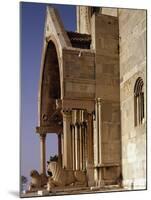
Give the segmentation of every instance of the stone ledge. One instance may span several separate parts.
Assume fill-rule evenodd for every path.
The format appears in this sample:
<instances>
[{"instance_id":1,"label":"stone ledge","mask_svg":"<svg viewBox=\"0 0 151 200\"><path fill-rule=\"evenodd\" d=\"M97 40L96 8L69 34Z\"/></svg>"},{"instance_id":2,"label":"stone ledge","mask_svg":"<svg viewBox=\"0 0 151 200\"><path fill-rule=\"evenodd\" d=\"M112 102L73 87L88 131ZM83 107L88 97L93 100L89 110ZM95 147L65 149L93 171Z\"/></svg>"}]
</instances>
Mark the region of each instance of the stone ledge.
<instances>
[{"instance_id":1,"label":"stone ledge","mask_svg":"<svg viewBox=\"0 0 151 200\"><path fill-rule=\"evenodd\" d=\"M60 127L53 125L55 126L44 126L36 127L36 133L42 134L51 133L60 133L62 131L62 127L58 128Z\"/></svg>"},{"instance_id":2,"label":"stone ledge","mask_svg":"<svg viewBox=\"0 0 151 200\"><path fill-rule=\"evenodd\" d=\"M108 163L106 164L98 164L93 167L95 168L99 168L112 167L117 167L121 166L117 163Z\"/></svg>"}]
</instances>

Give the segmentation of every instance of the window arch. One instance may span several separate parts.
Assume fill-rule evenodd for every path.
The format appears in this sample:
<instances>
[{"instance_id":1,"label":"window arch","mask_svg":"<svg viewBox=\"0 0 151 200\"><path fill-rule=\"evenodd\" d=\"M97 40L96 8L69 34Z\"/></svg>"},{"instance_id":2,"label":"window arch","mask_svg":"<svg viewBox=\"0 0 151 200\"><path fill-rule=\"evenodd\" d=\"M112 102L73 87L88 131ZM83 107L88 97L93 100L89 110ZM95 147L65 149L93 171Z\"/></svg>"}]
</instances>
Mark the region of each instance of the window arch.
<instances>
[{"instance_id":1,"label":"window arch","mask_svg":"<svg viewBox=\"0 0 151 200\"><path fill-rule=\"evenodd\" d=\"M141 124L142 124L144 117L144 94L143 85L144 85L143 81L141 77L137 78L134 88L134 120L135 126L137 126Z\"/></svg>"}]
</instances>

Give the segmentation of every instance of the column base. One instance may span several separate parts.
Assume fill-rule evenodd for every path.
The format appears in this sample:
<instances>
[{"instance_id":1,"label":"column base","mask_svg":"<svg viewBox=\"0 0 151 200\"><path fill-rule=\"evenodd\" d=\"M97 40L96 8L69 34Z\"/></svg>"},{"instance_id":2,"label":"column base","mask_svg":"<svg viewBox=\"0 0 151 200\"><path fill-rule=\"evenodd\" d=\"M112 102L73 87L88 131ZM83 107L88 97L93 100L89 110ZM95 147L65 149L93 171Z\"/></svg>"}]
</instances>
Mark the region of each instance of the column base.
<instances>
[{"instance_id":1,"label":"column base","mask_svg":"<svg viewBox=\"0 0 151 200\"><path fill-rule=\"evenodd\" d=\"M97 182L97 186L100 187L104 187L105 185L105 184L104 180L98 180Z\"/></svg>"},{"instance_id":2,"label":"column base","mask_svg":"<svg viewBox=\"0 0 151 200\"><path fill-rule=\"evenodd\" d=\"M94 174L94 168L93 164L88 164L87 169L88 183L89 188L90 187L95 185Z\"/></svg>"}]
</instances>

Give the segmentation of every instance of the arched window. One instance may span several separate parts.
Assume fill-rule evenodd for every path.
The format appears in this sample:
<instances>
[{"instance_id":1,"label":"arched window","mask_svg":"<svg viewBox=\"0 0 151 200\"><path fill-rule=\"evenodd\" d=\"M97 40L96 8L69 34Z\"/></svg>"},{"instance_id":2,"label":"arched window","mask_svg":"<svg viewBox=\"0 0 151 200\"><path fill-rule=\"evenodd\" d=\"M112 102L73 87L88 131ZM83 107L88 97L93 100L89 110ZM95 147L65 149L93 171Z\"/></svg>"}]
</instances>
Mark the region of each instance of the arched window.
<instances>
[{"instance_id":1,"label":"arched window","mask_svg":"<svg viewBox=\"0 0 151 200\"><path fill-rule=\"evenodd\" d=\"M144 117L144 96L143 85L144 85L143 81L141 77L139 77L136 81L134 88L134 120L135 126L137 126L141 124L142 124Z\"/></svg>"}]
</instances>

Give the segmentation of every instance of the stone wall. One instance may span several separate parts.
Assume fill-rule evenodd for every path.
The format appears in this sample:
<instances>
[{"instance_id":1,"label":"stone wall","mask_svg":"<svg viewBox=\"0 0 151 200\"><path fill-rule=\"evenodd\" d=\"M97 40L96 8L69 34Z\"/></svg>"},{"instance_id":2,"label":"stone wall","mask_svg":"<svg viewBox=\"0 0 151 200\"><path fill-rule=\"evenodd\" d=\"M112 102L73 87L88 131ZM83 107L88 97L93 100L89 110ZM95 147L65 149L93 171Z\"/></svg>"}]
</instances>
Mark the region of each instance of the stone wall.
<instances>
[{"instance_id":1,"label":"stone wall","mask_svg":"<svg viewBox=\"0 0 151 200\"><path fill-rule=\"evenodd\" d=\"M64 79L64 89L65 95L64 93L65 98L70 99L81 98L79 99L86 98L94 98L95 94L95 60L94 53L92 53L89 49L88 51L80 49L81 50L73 50L69 49L71 50L64 50L63 53Z\"/></svg>"},{"instance_id":2,"label":"stone wall","mask_svg":"<svg viewBox=\"0 0 151 200\"><path fill-rule=\"evenodd\" d=\"M144 83L145 107L146 107L146 11L144 10L123 9L119 9L119 24L120 58L120 89L121 111L121 117L122 149L122 162L123 180L124 186L133 189L142 189L146 187L146 124L146 114L142 124L138 126L135 126L134 121L134 115L135 117L134 108L134 86L137 78L140 77L143 79Z\"/></svg>"},{"instance_id":3,"label":"stone wall","mask_svg":"<svg viewBox=\"0 0 151 200\"><path fill-rule=\"evenodd\" d=\"M56 109L56 99L61 99L61 103L63 114L64 156L63 163L65 167L72 168L71 155L71 139L69 135L71 130L72 120L71 114L74 109L77 112L87 111L87 119L84 121L88 124L87 131L88 135L87 146L89 146L86 165L89 185L94 185L93 177L99 187L104 182L107 184L116 183L119 179L123 177L123 186L133 189L142 189L146 187L146 10L115 9L103 8L102 13L94 12L89 7L78 7L77 28L80 33L86 33L91 34L92 43L91 44L91 49L82 49L72 47L70 42L56 11L51 8L47 9L47 15L45 31L44 49L42 61L39 96L39 116L41 116L40 125L49 129L52 119L47 117L52 115ZM144 83L143 89L144 93L145 110L143 122L136 126L134 122L134 87L138 77L141 77ZM57 131L51 130L44 132L58 132L58 126ZM52 43L48 49L46 43ZM79 154L77 149L76 157ZM94 163L89 161L93 160L94 155ZM50 58L48 55L54 55ZM94 169L94 178L92 175Z\"/></svg>"},{"instance_id":4,"label":"stone wall","mask_svg":"<svg viewBox=\"0 0 151 200\"><path fill-rule=\"evenodd\" d=\"M94 14L91 21L92 25L92 47L96 52L95 62L96 66L95 70L96 76L96 88L95 95L96 99L100 99L101 102L96 102L96 110L95 108L96 117L94 121L94 152L95 158L94 162L98 170L95 171L95 179L99 181L99 182L103 180L107 183L114 181L120 176L120 169L119 171L121 160L121 146L120 123L120 106L119 69L119 41L118 36L119 32L118 27L118 18L111 16L99 14ZM99 155L97 159L97 154Z\"/></svg>"}]
</instances>

